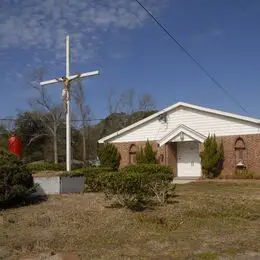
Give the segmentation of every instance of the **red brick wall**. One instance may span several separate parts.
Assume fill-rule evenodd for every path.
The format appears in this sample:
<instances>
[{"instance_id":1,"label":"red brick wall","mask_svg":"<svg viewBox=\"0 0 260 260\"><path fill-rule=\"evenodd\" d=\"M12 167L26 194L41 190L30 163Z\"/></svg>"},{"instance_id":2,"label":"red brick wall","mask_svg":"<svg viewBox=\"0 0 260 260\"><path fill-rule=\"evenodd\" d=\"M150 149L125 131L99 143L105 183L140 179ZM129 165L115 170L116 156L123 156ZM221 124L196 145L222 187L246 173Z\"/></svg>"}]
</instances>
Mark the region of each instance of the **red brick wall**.
<instances>
[{"instance_id":1,"label":"red brick wall","mask_svg":"<svg viewBox=\"0 0 260 260\"><path fill-rule=\"evenodd\" d=\"M170 143L166 144L168 156L167 154L167 161L166 165L169 165L173 167L173 171L175 176L177 176L177 143Z\"/></svg>"},{"instance_id":2,"label":"red brick wall","mask_svg":"<svg viewBox=\"0 0 260 260\"><path fill-rule=\"evenodd\" d=\"M149 142L152 144L153 150L157 152L157 157L160 164L169 165L173 167L173 170L175 174L176 172L177 166L176 162L177 154L177 148L176 144L172 143L167 144L159 148L156 141L152 141L154 142ZM137 149L141 149L140 148L145 146L146 142L127 142L123 143L114 143L115 146L118 150L121 155L120 169L130 163L129 156L129 152L132 145L136 145Z\"/></svg>"},{"instance_id":3,"label":"red brick wall","mask_svg":"<svg viewBox=\"0 0 260 260\"><path fill-rule=\"evenodd\" d=\"M146 141L142 142L133 142L117 143L113 143L118 150L121 155L121 157L120 168L121 168L129 164L129 151L132 145L136 145L137 149L140 149L142 146L144 149L146 142ZM154 151L157 151L157 142L150 142L152 145Z\"/></svg>"},{"instance_id":4,"label":"red brick wall","mask_svg":"<svg viewBox=\"0 0 260 260\"><path fill-rule=\"evenodd\" d=\"M249 171L253 171L257 173L260 173L260 134L254 134L252 135L230 136L221 137L217 137L218 142L223 141L224 153L225 158L223 172L222 170L222 175L230 175L234 173L236 168L236 164L235 145L236 141L239 137L242 138L245 144L245 148L246 148L244 152L245 157L245 161L247 168Z\"/></svg>"},{"instance_id":5,"label":"red brick wall","mask_svg":"<svg viewBox=\"0 0 260 260\"><path fill-rule=\"evenodd\" d=\"M238 137L242 138L245 144L246 149L245 152L245 160L247 167L249 171L253 171L260 174L260 134L256 134L252 135L230 136L217 137L218 142L223 141L225 161L224 162L224 167L221 175L230 175L234 174L236 167L235 144ZM157 151L157 156L161 164L171 165L175 174L177 171L177 143L169 143L159 148L156 141L151 142L151 143L155 151ZM127 142L125 143L114 143L121 155L121 159L120 168L128 164L129 164L129 150L132 144L134 144L138 147L144 147L146 142ZM203 148L203 145L200 145L200 152Z\"/></svg>"}]
</instances>

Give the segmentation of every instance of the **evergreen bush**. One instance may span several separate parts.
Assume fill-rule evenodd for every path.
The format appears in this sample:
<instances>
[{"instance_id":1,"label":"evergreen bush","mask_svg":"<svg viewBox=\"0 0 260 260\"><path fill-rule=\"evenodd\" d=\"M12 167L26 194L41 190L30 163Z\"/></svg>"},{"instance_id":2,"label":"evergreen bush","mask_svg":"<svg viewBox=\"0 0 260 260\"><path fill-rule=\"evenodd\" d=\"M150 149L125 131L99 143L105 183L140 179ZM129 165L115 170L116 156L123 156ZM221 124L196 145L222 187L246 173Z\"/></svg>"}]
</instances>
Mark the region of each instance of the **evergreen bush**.
<instances>
[{"instance_id":1,"label":"evergreen bush","mask_svg":"<svg viewBox=\"0 0 260 260\"><path fill-rule=\"evenodd\" d=\"M22 161L18 160L16 156L8 153L4 153L0 155L0 206L2 207L20 203L25 199L25 197L35 191L34 187L33 178L30 170Z\"/></svg>"},{"instance_id":2,"label":"evergreen bush","mask_svg":"<svg viewBox=\"0 0 260 260\"><path fill-rule=\"evenodd\" d=\"M156 152L154 151L153 150L152 146L149 141L147 141L145 146L144 149L142 148L137 152L136 156L136 160L137 164L156 164L158 162L156 156Z\"/></svg>"},{"instance_id":3,"label":"evergreen bush","mask_svg":"<svg viewBox=\"0 0 260 260\"><path fill-rule=\"evenodd\" d=\"M48 171L65 171L66 169L65 165L61 164L57 164L45 162L33 162L28 164L27 163L27 167L33 172Z\"/></svg>"},{"instance_id":4,"label":"evergreen bush","mask_svg":"<svg viewBox=\"0 0 260 260\"><path fill-rule=\"evenodd\" d=\"M136 173L130 173L126 174L120 173L115 174L111 172L110 174L104 175L102 177L103 188L107 199L111 200L113 204L118 204L130 208L138 205L142 205L147 203L150 197L147 188L147 176Z\"/></svg>"},{"instance_id":5,"label":"evergreen bush","mask_svg":"<svg viewBox=\"0 0 260 260\"><path fill-rule=\"evenodd\" d=\"M76 170L74 170L71 174L71 176L84 176L85 178L85 192L99 192L103 190L102 176L108 173L109 173L113 172L113 169L108 167L87 167L89 168L84 168Z\"/></svg>"},{"instance_id":6,"label":"evergreen bush","mask_svg":"<svg viewBox=\"0 0 260 260\"><path fill-rule=\"evenodd\" d=\"M244 171L236 170L235 175L234 177L238 179L254 179L256 175L254 172L250 171L249 171L245 169Z\"/></svg>"},{"instance_id":7,"label":"evergreen bush","mask_svg":"<svg viewBox=\"0 0 260 260\"><path fill-rule=\"evenodd\" d=\"M101 166L104 167L109 167L113 169L114 170L118 170L120 163L121 158L120 154L117 149L114 145L110 143L106 143L103 147L98 150L98 154L100 161Z\"/></svg>"},{"instance_id":8,"label":"evergreen bush","mask_svg":"<svg viewBox=\"0 0 260 260\"><path fill-rule=\"evenodd\" d=\"M213 136L209 136L204 142L204 148L203 153L202 151L200 155L201 157L201 161L202 169L203 173L206 178L215 178L220 175L221 172L223 167L224 158L224 154L223 143L222 143L218 146L215 135Z\"/></svg>"},{"instance_id":9,"label":"evergreen bush","mask_svg":"<svg viewBox=\"0 0 260 260\"><path fill-rule=\"evenodd\" d=\"M115 204L132 209L138 207L144 207L150 202L154 199L161 204L166 203L174 196L175 185L172 185L169 180L165 179L158 173L154 174L150 174L146 172L126 172L120 171L116 173L110 173L102 176L101 181L103 184L103 189L108 200L112 201L112 205Z\"/></svg>"},{"instance_id":10,"label":"evergreen bush","mask_svg":"<svg viewBox=\"0 0 260 260\"><path fill-rule=\"evenodd\" d=\"M52 163L48 162L41 161L39 162L32 162L27 164L28 167L33 173L37 172L46 171L52 171L56 172L57 171L65 171L66 169L66 165L61 163L57 164ZM71 170L82 169L82 164L78 164L72 163L71 168L73 169Z\"/></svg>"},{"instance_id":11,"label":"evergreen bush","mask_svg":"<svg viewBox=\"0 0 260 260\"><path fill-rule=\"evenodd\" d=\"M152 175L158 179L167 180L171 181L173 178L173 171L171 167L169 166L162 165L156 164L137 164L135 165L128 165L121 169L120 171L124 173L134 173L136 172L142 174L147 174Z\"/></svg>"}]
</instances>

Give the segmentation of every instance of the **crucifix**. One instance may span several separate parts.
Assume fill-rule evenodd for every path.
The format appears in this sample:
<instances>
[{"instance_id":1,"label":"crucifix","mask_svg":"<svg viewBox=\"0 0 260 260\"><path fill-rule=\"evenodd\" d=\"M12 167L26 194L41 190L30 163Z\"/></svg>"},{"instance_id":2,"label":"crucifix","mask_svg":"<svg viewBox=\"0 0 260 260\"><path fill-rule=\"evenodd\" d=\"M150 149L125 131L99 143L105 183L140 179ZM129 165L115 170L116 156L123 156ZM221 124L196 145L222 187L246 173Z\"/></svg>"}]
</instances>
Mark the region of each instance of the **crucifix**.
<instances>
[{"instance_id":1,"label":"crucifix","mask_svg":"<svg viewBox=\"0 0 260 260\"><path fill-rule=\"evenodd\" d=\"M43 86L63 82L64 86L63 90L62 91L62 98L63 98L66 115L66 169L67 171L71 171L71 103L71 91L70 87L71 85L71 81L81 78L85 78L93 76L99 75L99 71L95 71L83 73L75 75L70 75L70 39L68 35L66 38L66 76L46 81L41 82L40 85Z\"/></svg>"}]
</instances>

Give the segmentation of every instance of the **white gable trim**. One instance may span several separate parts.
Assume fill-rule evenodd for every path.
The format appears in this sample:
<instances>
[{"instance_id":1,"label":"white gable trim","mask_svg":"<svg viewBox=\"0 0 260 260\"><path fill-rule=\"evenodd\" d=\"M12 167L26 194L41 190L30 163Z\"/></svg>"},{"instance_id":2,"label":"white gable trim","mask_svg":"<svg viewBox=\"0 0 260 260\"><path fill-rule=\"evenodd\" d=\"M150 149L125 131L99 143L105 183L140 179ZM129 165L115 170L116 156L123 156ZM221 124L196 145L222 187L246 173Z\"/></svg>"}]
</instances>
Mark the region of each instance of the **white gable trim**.
<instances>
[{"instance_id":1,"label":"white gable trim","mask_svg":"<svg viewBox=\"0 0 260 260\"><path fill-rule=\"evenodd\" d=\"M166 143L174 139L179 135L182 133L183 133L187 136L194 140L198 141L202 143L206 138L207 137L190 128L186 126L181 124L173 130L165 135L158 143L159 143L159 146L163 146Z\"/></svg>"},{"instance_id":2,"label":"white gable trim","mask_svg":"<svg viewBox=\"0 0 260 260\"><path fill-rule=\"evenodd\" d=\"M118 131L103 138L98 141L99 143L103 143L115 138L133 129L162 115L177 108L182 107L191 109L208 113L222 116L247 122L258 124L260 124L260 120L258 119L253 118L225 112L213 109L212 109L181 102L179 102L156 113L150 116L131 125Z\"/></svg>"},{"instance_id":3,"label":"white gable trim","mask_svg":"<svg viewBox=\"0 0 260 260\"><path fill-rule=\"evenodd\" d=\"M171 142L183 142L192 141L196 141L195 139L182 132L179 133L179 134L174 137L174 138L169 141Z\"/></svg>"}]
</instances>

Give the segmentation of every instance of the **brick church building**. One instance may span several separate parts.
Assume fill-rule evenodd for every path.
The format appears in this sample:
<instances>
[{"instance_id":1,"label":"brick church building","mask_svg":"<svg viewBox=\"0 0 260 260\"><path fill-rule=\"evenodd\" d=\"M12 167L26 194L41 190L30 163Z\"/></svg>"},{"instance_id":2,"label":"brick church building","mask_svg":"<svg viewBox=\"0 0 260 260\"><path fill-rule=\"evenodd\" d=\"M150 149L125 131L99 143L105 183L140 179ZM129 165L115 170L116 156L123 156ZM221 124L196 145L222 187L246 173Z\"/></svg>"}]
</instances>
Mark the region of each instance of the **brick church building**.
<instances>
[{"instance_id":1,"label":"brick church building","mask_svg":"<svg viewBox=\"0 0 260 260\"><path fill-rule=\"evenodd\" d=\"M109 142L114 144L117 148L121 155L121 160L120 167L135 163L135 156L137 151L140 147L144 146L147 140L152 143L153 149L157 151L157 156L160 163L165 165L169 165L173 167L175 175L179 177L201 177L201 172L200 153L203 143L207 136L215 134L218 140L223 142L225 160L222 175L232 175L235 171L237 167L244 167L250 171L260 173L260 120L212 109L202 107L185 103L179 102L121 130L114 133L99 140L99 143Z\"/></svg>"}]
</instances>

